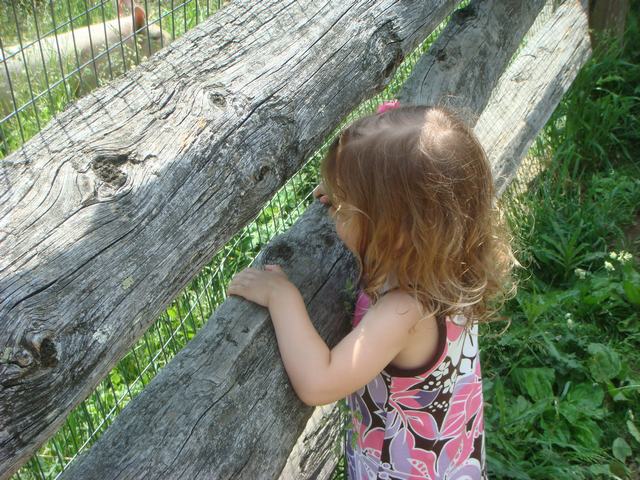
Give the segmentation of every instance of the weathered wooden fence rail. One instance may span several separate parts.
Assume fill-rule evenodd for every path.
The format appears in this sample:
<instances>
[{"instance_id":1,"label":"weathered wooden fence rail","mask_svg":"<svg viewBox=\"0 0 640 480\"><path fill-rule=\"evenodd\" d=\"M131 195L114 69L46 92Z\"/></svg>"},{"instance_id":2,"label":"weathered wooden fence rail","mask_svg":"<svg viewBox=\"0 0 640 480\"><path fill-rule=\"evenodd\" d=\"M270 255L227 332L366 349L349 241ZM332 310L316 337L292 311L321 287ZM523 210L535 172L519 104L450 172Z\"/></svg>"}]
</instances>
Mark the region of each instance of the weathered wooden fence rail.
<instances>
[{"instance_id":1,"label":"weathered wooden fence rail","mask_svg":"<svg viewBox=\"0 0 640 480\"><path fill-rule=\"evenodd\" d=\"M398 62L452 10L455 1L392 2L274 2L235 2L122 80L82 100L2 165L0 202L0 329L0 352L6 352L0 365L0 479L10 475L55 431L69 411L83 399L187 281L240 226L245 225L350 109L384 85ZM296 399L278 355L275 337L265 310L238 299L228 299L189 344L120 415L95 446L68 469L64 478L277 478L318 478L335 457L289 455L312 410ZM566 0L506 71L505 67L544 2L502 1L475 2L456 17L416 68L401 97L405 103L430 103L449 95L473 100L468 110L479 117L476 130L502 178L508 179L590 52L584 1ZM257 260L282 264L308 303L313 321L329 344L335 344L347 331L349 314L343 303L345 282L354 275L354 261L338 241L320 205L313 205L288 233L273 240ZM334 425L329 444L335 441L340 425Z\"/></svg>"}]
</instances>

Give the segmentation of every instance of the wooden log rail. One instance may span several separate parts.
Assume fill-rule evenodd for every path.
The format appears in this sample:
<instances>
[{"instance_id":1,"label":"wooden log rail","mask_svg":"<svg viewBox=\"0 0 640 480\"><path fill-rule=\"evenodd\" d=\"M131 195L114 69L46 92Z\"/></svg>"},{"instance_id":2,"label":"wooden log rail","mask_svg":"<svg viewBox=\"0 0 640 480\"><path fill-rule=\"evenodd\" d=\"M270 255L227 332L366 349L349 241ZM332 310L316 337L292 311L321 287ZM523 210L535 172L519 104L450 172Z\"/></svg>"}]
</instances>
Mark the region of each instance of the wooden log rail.
<instances>
[{"instance_id":1,"label":"wooden log rail","mask_svg":"<svg viewBox=\"0 0 640 480\"><path fill-rule=\"evenodd\" d=\"M148 65L84 100L3 165L1 206L0 246L3 250L0 283L0 326L9 332L9 340L0 339L0 350L13 352L0 366L0 478L13 472L60 424L66 414L98 382L184 284L228 237L249 220L346 112L385 83L401 57L451 9L454 2L432 2L428 15L413 2L352 2L323 6L263 2L250 8L244 3L232 4ZM289 454L313 409L302 405L289 385L266 310L233 297L225 302L198 334L123 411L94 447L70 467L64 478L291 478L327 478L336 456ZM590 52L581 3L569 0L559 9L546 32L553 39L537 52L542 60L529 68L524 51L502 76L506 63L543 2L503 1L478 2L459 15L425 57L426 67L415 68L412 81L436 87L412 91L436 101L447 95L475 99L471 111L481 116L476 129L492 160L525 151ZM348 331L345 283L354 276L354 263L335 235L322 207L315 203L288 233L273 240L257 261L281 263L306 300L317 328L331 346ZM500 11L517 21L497 35L485 34ZM304 435L334 445L340 422L318 422L328 436ZM510 100L514 84L531 92L526 108ZM521 156L493 162L509 176L514 173ZM297 17L269 19L276 6ZM500 113L508 117L511 135L502 135ZM108 116L127 116L123 126L114 127ZM215 55L198 57L201 48L217 48ZM506 94L490 100L491 89L483 81ZM401 96L405 102L419 103L407 89ZM281 64L259 64L272 54ZM71 155L74 144L85 155L79 159ZM335 408L316 409L334 419ZM181 132L166 139L171 127ZM452 80L445 88L436 78ZM313 19L314 29L300 19ZM223 47L212 38L228 40ZM101 165L109 179L100 178ZM68 136L53 142L64 131Z\"/></svg>"},{"instance_id":2,"label":"wooden log rail","mask_svg":"<svg viewBox=\"0 0 640 480\"><path fill-rule=\"evenodd\" d=\"M236 231L255 217L260 208L320 145L339 120L373 93L385 87L398 63L450 13L457 0L314 1L310 0L236 0L117 82L100 89L68 108L38 135L0 164L0 411L0 478L7 478L58 429L71 409L84 399L186 284Z\"/></svg>"}]
</instances>

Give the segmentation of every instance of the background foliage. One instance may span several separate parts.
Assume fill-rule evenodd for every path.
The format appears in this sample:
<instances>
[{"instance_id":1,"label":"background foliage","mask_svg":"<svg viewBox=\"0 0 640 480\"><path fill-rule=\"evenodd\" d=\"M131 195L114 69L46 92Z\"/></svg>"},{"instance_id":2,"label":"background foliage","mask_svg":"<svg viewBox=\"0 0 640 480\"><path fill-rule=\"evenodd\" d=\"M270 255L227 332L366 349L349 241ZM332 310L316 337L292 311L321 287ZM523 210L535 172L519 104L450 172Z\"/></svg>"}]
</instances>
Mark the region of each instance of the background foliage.
<instances>
[{"instance_id":1,"label":"background foliage","mask_svg":"<svg viewBox=\"0 0 640 480\"><path fill-rule=\"evenodd\" d=\"M492 478L543 479L640 478L638 460L640 453L640 411L640 276L638 264L640 249L640 65L639 61L638 2L633 3L623 49L612 40L602 42L591 61L584 67L545 128L531 152L542 165L542 172L524 188L516 182L503 198L518 248L517 256L524 267L519 272L519 294L504 307L503 315L510 320L510 327L500 335L504 325L485 325L482 362L485 375L486 424L489 473Z\"/></svg>"}]
</instances>

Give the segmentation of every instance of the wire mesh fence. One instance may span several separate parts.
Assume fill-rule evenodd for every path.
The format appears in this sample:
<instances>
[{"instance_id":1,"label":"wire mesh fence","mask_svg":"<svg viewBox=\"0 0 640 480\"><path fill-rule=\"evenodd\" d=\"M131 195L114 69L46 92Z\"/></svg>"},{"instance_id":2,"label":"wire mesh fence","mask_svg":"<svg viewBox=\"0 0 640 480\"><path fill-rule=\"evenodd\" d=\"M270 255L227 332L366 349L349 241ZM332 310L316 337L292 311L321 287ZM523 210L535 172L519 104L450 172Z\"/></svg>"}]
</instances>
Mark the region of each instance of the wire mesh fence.
<instances>
[{"instance_id":1,"label":"wire mesh fence","mask_svg":"<svg viewBox=\"0 0 640 480\"><path fill-rule=\"evenodd\" d=\"M0 158L19 148L70 102L118 77L202 21L221 7L223 0L143 0L58 0L0 0L0 140Z\"/></svg>"},{"instance_id":2,"label":"wire mesh fence","mask_svg":"<svg viewBox=\"0 0 640 480\"><path fill-rule=\"evenodd\" d=\"M2 62L0 78L0 158L15 150L36 133L68 103L85 93L115 78L197 24L220 7L221 1L190 0L181 3L164 0L134 4L127 0L65 0L58 2L42 0L0 0L0 51ZM54 479L79 454L90 447L110 425L118 414L186 344L199 330L224 300L228 282L233 274L250 264L263 246L274 236L287 230L301 215L312 200L311 192L317 184L320 161L329 145L343 126L358 117L372 112L381 101L394 98L417 61L439 35L450 18L447 18L399 67L394 78L385 90L361 105L338 125L322 146L275 195L252 222L235 235L191 282L99 385L91 395L70 413L62 427L13 478L20 479Z\"/></svg>"}]
</instances>

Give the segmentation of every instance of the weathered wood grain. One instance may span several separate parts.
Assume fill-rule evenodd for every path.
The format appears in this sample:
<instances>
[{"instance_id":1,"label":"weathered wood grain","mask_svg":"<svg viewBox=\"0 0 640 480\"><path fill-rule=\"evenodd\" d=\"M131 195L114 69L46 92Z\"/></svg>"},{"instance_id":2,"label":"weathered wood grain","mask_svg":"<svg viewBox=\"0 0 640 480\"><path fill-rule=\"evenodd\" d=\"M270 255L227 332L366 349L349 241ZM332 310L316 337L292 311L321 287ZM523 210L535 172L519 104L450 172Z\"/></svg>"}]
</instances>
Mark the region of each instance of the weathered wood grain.
<instances>
[{"instance_id":1,"label":"weathered wood grain","mask_svg":"<svg viewBox=\"0 0 640 480\"><path fill-rule=\"evenodd\" d=\"M476 109L488 102L476 126L476 131L493 164L500 195L514 177L518 167L529 146L559 102L562 96L590 54L589 39L583 7L578 2L570 1L563 8L551 14L546 10L540 13L536 20L537 25L527 33L527 44L500 78L490 100L482 97L482 91L488 97L488 91L481 87L474 91L481 77L473 77L466 83L458 84L445 91L458 97L476 92L481 98L475 98L472 108ZM336 402L330 406L317 407L295 445L278 480L307 479L321 480L330 479L340 457L332 451L332 446L341 441L342 425L338 407ZM425 75L418 70L412 74L424 79L425 88L415 91L416 95L423 99L440 99L444 88L429 77L431 70ZM414 98L405 83L403 94L404 102L414 103ZM470 121L481 111L470 111ZM435 57L430 49L425 56L429 58ZM446 58L450 55L445 46L443 52ZM493 78L484 78L488 82L494 82ZM438 49L438 45L434 44L432 50ZM431 86L433 94L425 87ZM444 31L440 38L447 38ZM477 62L482 62L484 58L477 58ZM450 81L455 85L455 77ZM429 63L421 61L422 66ZM479 27L472 25L471 30Z\"/></svg>"},{"instance_id":2,"label":"weathered wood grain","mask_svg":"<svg viewBox=\"0 0 640 480\"><path fill-rule=\"evenodd\" d=\"M312 480L330 479L338 463L339 459L344 453L344 440L343 429L349 425L350 419L342 417L337 401L331 404L316 407L291 451L284 467L278 476L278 480L308 479Z\"/></svg>"},{"instance_id":3,"label":"weathered wood grain","mask_svg":"<svg viewBox=\"0 0 640 480\"><path fill-rule=\"evenodd\" d=\"M27 144L0 164L0 473L0 479L11 475L62 423L67 413L87 395L190 279L238 229L252 219L264 203L309 156L344 115L387 83L396 66L451 10L456 0L334 1L320 3L309 0L261 1L237 0L118 81L73 104Z\"/></svg>"},{"instance_id":4,"label":"weathered wood grain","mask_svg":"<svg viewBox=\"0 0 640 480\"><path fill-rule=\"evenodd\" d=\"M478 120L475 129L491 161L497 190L500 195L512 180L521 162L538 133L546 123L581 68L591 55L591 45L588 28L587 1L569 0L559 6L553 16L539 29L502 77L493 92L489 104Z\"/></svg>"},{"instance_id":5,"label":"weathered wood grain","mask_svg":"<svg viewBox=\"0 0 640 480\"><path fill-rule=\"evenodd\" d=\"M274 479L282 469L288 453L313 410L298 399L290 384L279 353L274 331L266 309L232 296L225 301L196 336L119 415L111 426L86 455L74 461L61 478L146 479L184 478L189 479ZM302 292L315 326L330 345L335 345L348 331L354 293L347 286L347 279L355 281L356 262L337 237L323 205L316 201L286 234L274 238L256 259L256 264L272 263L281 264L291 280Z\"/></svg>"},{"instance_id":6,"label":"weathered wood grain","mask_svg":"<svg viewBox=\"0 0 640 480\"><path fill-rule=\"evenodd\" d=\"M462 112L469 116L469 121L474 122L485 106L496 83L545 3L545 0L486 0L472 2L466 7L455 12L444 30L428 51L419 59L399 94L400 103L446 106Z\"/></svg>"}]
</instances>

